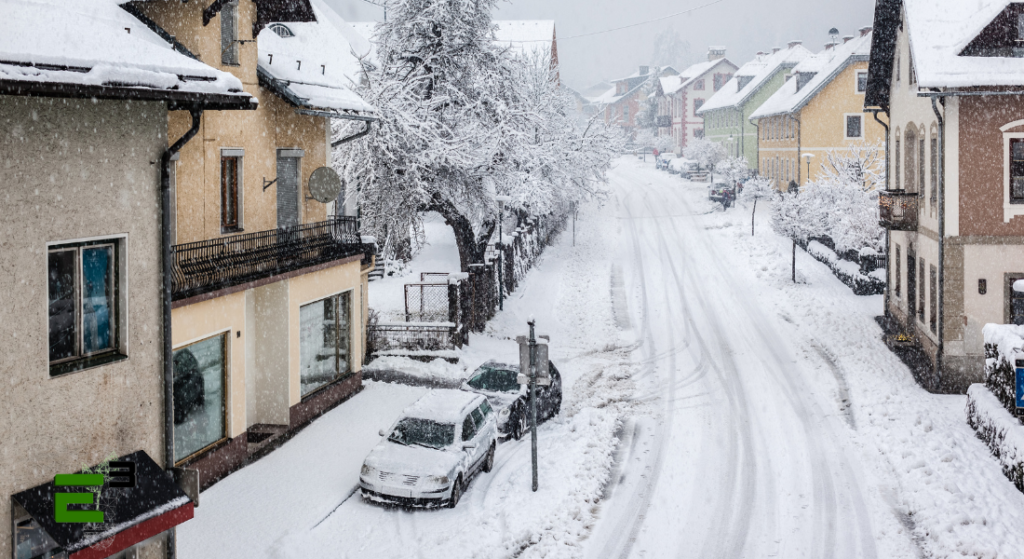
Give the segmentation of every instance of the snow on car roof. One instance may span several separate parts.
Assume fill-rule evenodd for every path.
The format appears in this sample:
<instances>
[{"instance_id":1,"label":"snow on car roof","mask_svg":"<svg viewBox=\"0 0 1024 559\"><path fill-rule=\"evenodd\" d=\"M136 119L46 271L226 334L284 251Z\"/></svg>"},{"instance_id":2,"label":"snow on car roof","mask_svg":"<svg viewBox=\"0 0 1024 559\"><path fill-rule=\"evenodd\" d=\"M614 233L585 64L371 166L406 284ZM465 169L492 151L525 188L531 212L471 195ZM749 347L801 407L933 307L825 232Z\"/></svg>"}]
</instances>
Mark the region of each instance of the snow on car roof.
<instances>
[{"instance_id":1,"label":"snow on car roof","mask_svg":"<svg viewBox=\"0 0 1024 559\"><path fill-rule=\"evenodd\" d=\"M743 65L727 83L716 93L697 111L698 115L714 110L725 108L733 108L743 104L780 70L787 67L792 67L806 58L812 56L811 52L799 43L792 46L771 54L762 55ZM740 78L751 78L741 89L739 85Z\"/></svg>"},{"instance_id":2,"label":"snow on car roof","mask_svg":"<svg viewBox=\"0 0 1024 559\"><path fill-rule=\"evenodd\" d=\"M0 56L0 79L33 82L99 86L133 87L250 97L243 90L241 81L229 73L223 72L173 50L172 46L112 0L0 0Z\"/></svg>"},{"instance_id":3,"label":"snow on car roof","mask_svg":"<svg viewBox=\"0 0 1024 559\"><path fill-rule=\"evenodd\" d=\"M287 87L306 107L348 111L371 112L376 110L352 91L359 81L363 70L350 39L355 37L358 42L356 46L365 53L369 51L369 45L335 13L320 0L313 0L312 5L317 22L302 22L272 23L262 30L257 37L259 69L278 81L279 86ZM293 36L281 37L273 28L283 25Z\"/></svg>"},{"instance_id":4,"label":"snow on car roof","mask_svg":"<svg viewBox=\"0 0 1024 559\"><path fill-rule=\"evenodd\" d=\"M474 393L457 390L432 390L403 411L403 417L410 417L433 420L438 422L455 424L463 420L466 408L470 406L483 397Z\"/></svg>"},{"instance_id":5,"label":"snow on car roof","mask_svg":"<svg viewBox=\"0 0 1024 559\"><path fill-rule=\"evenodd\" d=\"M751 115L749 119L755 119L790 113L801 109L850 64L859 60L867 61L870 54L872 34L869 30L860 36L806 58L792 69L793 74L806 73L815 73L814 77L798 89L799 81L795 74Z\"/></svg>"},{"instance_id":6,"label":"snow on car roof","mask_svg":"<svg viewBox=\"0 0 1024 559\"><path fill-rule=\"evenodd\" d=\"M977 0L970 2L963 0L905 0L906 14L911 47L919 86L923 88L934 87L1001 86L1024 85L1024 59L995 57L961 56L961 52L972 41L1000 14L1013 2L1009 0Z\"/></svg>"}]
</instances>

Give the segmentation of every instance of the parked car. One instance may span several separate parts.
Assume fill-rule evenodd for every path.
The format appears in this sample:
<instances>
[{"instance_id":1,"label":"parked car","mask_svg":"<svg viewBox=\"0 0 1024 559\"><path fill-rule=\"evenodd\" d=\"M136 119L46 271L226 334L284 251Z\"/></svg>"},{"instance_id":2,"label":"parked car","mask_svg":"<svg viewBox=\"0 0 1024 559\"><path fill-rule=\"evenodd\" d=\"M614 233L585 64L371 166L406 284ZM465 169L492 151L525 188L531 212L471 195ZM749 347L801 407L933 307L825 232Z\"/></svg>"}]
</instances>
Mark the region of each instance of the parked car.
<instances>
[{"instance_id":1,"label":"parked car","mask_svg":"<svg viewBox=\"0 0 1024 559\"><path fill-rule=\"evenodd\" d=\"M709 196L710 200L721 203L724 208L728 208L735 202L736 196L736 186L717 181L708 186Z\"/></svg>"},{"instance_id":2,"label":"parked car","mask_svg":"<svg viewBox=\"0 0 1024 559\"><path fill-rule=\"evenodd\" d=\"M189 412L196 408L203 406L205 402L205 385L198 361L190 349L176 351L173 358L174 371L173 376L174 424L183 423Z\"/></svg>"},{"instance_id":3,"label":"parked car","mask_svg":"<svg viewBox=\"0 0 1024 559\"><path fill-rule=\"evenodd\" d=\"M528 386L518 384L519 366L489 361L479 367L462 385L462 390L485 395L496 412L499 435L502 439L518 439L529 430L529 395ZM549 361L549 373L551 377L551 386L537 386L538 423L555 416L559 413L562 401L562 380L559 372L553 363Z\"/></svg>"},{"instance_id":4,"label":"parked car","mask_svg":"<svg viewBox=\"0 0 1024 559\"><path fill-rule=\"evenodd\" d=\"M661 170L668 170L671 161L674 160L674 156L662 154L657 157L656 164L656 169Z\"/></svg>"},{"instance_id":5,"label":"parked car","mask_svg":"<svg viewBox=\"0 0 1024 559\"><path fill-rule=\"evenodd\" d=\"M388 429L379 431L384 439L375 446L364 461L359 475L362 498L375 502L428 507L445 505L455 507L473 475L480 471L489 472L493 469L497 437L496 414L485 396L454 390L433 390L403 411L398 420Z\"/></svg>"},{"instance_id":6,"label":"parked car","mask_svg":"<svg viewBox=\"0 0 1024 559\"><path fill-rule=\"evenodd\" d=\"M674 174L678 174L685 179L690 179L692 175L698 173L699 166L697 162L683 158L677 158L670 163L669 172Z\"/></svg>"}]
</instances>

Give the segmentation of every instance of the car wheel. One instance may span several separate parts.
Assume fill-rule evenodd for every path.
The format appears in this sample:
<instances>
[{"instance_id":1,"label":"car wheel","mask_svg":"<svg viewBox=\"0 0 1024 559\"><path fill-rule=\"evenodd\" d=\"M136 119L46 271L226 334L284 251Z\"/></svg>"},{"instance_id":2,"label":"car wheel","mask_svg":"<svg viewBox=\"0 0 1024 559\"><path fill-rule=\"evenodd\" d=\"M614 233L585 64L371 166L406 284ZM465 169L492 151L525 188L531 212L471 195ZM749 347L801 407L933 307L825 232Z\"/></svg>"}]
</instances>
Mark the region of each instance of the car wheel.
<instances>
[{"instance_id":1,"label":"car wheel","mask_svg":"<svg viewBox=\"0 0 1024 559\"><path fill-rule=\"evenodd\" d=\"M495 445L493 442L490 447L482 468L485 473L489 473L493 470L495 453Z\"/></svg>"},{"instance_id":2,"label":"car wheel","mask_svg":"<svg viewBox=\"0 0 1024 559\"><path fill-rule=\"evenodd\" d=\"M455 481L454 485L453 485L451 497L449 501L448 508L455 508L460 500L462 491L462 479L461 474Z\"/></svg>"},{"instance_id":3,"label":"car wheel","mask_svg":"<svg viewBox=\"0 0 1024 559\"><path fill-rule=\"evenodd\" d=\"M514 428L513 437L516 440L520 440L526 431L527 424L525 410L520 409Z\"/></svg>"}]
</instances>

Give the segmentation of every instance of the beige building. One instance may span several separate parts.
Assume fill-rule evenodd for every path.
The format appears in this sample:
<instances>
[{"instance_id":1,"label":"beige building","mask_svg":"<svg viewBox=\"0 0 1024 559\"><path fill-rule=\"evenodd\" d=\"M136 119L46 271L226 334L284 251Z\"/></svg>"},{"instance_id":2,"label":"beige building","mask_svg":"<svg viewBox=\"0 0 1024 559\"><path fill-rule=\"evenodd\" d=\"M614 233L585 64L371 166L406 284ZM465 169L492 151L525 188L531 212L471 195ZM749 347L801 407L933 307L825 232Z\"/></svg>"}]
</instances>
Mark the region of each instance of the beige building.
<instances>
[{"instance_id":1,"label":"beige building","mask_svg":"<svg viewBox=\"0 0 1024 559\"><path fill-rule=\"evenodd\" d=\"M969 5L950 0L935 2L883 0L876 7L877 38L871 61L866 107L887 113L890 121L888 190L881 198L881 220L889 231L889 286L886 296L886 314L895 321L895 328L924 350L932 373L921 379L928 389L945 392L964 392L971 382L983 382L985 351L982 329L986 323L1024 324L1024 294L1013 289L1015 281L1024 278L1024 102L1024 61L1021 57L1020 5L1006 0L989 0Z\"/></svg>"},{"instance_id":2,"label":"beige building","mask_svg":"<svg viewBox=\"0 0 1024 559\"><path fill-rule=\"evenodd\" d=\"M373 266L372 247L361 242L354 207L343 191L326 199L315 186L324 177L338 179L330 169L331 119L362 120L369 127L373 110L349 89L362 70L346 36L353 31L320 1L279 2L244 0L204 3L164 0L130 3L139 18L175 38L180 49L236 77L259 103L256 110L243 113L207 113L195 139L182 150L174 172L174 263L172 327L175 379L174 457L177 467L197 470L203 490L246 463L278 437L306 423L360 389L367 301L367 274ZM190 116L177 112L169 120L172 137L190 126Z\"/></svg>"},{"instance_id":3,"label":"beige building","mask_svg":"<svg viewBox=\"0 0 1024 559\"><path fill-rule=\"evenodd\" d=\"M166 437L161 314L161 160L182 131L168 132L169 108L195 110L233 110L253 107L239 80L181 54L116 4L99 0L68 2L45 0L14 8L0 22L0 181L4 210L0 215L0 336L5 342L0 358L5 387L0 392L0 493L8 500L0 509L0 558L164 557L168 544L168 530L193 517L193 504L164 467ZM111 459L131 463L128 478L101 476L102 486L55 487L55 476L98 467ZM89 515L84 524L63 515L60 495L66 493L92 498L68 512Z\"/></svg>"}]
</instances>

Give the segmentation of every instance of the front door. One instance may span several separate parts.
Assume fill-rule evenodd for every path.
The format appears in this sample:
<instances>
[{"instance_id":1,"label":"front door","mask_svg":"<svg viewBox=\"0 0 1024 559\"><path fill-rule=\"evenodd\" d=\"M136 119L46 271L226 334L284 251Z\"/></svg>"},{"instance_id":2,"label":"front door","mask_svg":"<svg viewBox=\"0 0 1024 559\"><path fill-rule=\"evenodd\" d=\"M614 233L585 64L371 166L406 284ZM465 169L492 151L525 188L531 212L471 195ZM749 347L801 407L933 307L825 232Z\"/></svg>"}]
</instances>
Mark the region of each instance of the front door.
<instances>
[{"instance_id":1,"label":"front door","mask_svg":"<svg viewBox=\"0 0 1024 559\"><path fill-rule=\"evenodd\" d=\"M299 224L299 172L300 158L283 156L279 155L277 159L277 223L278 229L293 229Z\"/></svg>"},{"instance_id":2,"label":"front door","mask_svg":"<svg viewBox=\"0 0 1024 559\"><path fill-rule=\"evenodd\" d=\"M913 331L915 325L917 312L917 270L916 255L913 250L908 250L907 257L907 321L906 325L909 331Z\"/></svg>"}]
</instances>

